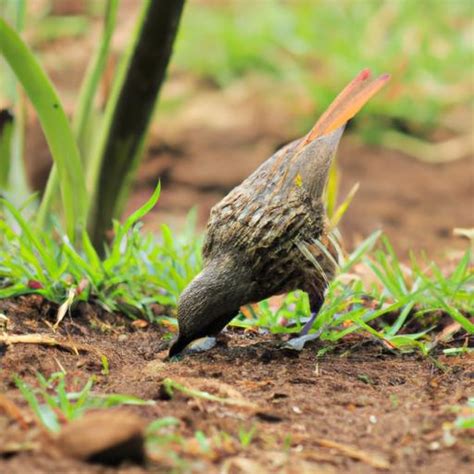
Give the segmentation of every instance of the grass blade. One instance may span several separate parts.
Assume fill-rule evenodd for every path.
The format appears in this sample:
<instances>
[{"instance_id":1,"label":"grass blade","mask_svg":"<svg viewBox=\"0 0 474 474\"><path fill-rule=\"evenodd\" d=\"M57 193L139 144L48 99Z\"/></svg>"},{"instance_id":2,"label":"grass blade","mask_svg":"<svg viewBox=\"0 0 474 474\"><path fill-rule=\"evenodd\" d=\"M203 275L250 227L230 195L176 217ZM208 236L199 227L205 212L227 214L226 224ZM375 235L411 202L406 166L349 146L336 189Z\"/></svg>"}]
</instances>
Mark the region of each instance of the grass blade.
<instances>
[{"instance_id":1,"label":"grass blade","mask_svg":"<svg viewBox=\"0 0 474 474\"><path fill-rule=\"evenodd\" d=\"M4 20L0 18L0 51L12 69L25 90L37 113L56 166L57 165L67 230L70 240L75 241L76 231L84 226L88 203L83 170L78 149L67 118L55 89L30 50L20 37ZM43 200L38 214L37 221L41 227L45 225L49 211L49 202Z\"/></svg>"},{"instance_id":2,"label":"grass blade","mask_svg":"<svg viewBox=\"0 0 474 474\"><path fill-rule=\"evenodd\" d=\"M108 0L107 2L103 34L98 48L95 55L90 63L84 80L81 86L78 103L78 107L73 120L73 128L77 141L81 147L84 142L84 137L86 126L89 121L91 109L100 79L107 61L107 56L113 32L114 32L116 22L118 7L120 0Z\"/></svg>"}]
</instances>

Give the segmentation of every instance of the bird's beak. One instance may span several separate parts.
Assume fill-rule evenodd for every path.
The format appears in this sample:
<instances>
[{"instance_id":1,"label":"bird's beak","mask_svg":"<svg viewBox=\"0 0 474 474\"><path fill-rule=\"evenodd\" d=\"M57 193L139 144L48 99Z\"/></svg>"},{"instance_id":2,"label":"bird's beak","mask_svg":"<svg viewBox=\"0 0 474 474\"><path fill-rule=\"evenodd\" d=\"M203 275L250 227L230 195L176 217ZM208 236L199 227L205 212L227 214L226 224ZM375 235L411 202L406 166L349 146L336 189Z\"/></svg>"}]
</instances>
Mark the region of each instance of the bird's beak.
<instances>
[{"instance_id":1,"label":"bird's beak","mask_svg":"<svg viewBox=\"0 0 474 474\"><path fill-rule=\"evenodd\" d=\"M190 341L188 340L184 340L184 338L179 336L172 342L171 346L169 350L168 357L172 357L177 355L181 353L186 347Z\"/></svg>"},{"instance_id":2,"label":"bird's beak","mask_svg":"<svg viewBox=\"0 0 474 474\"><path fill-rule=\"evenodd\" d=\"M385 84L390 79L390 75L384 74L371 81L370 79L371 73L369 69L365 69L358 74L342 91L331 104L319 119L311 130L301 142L299 148L303 148L310 143L319 138L328 135L344 126L348 121L356 115L359 111Z\"/></svg>"}]
</instances>

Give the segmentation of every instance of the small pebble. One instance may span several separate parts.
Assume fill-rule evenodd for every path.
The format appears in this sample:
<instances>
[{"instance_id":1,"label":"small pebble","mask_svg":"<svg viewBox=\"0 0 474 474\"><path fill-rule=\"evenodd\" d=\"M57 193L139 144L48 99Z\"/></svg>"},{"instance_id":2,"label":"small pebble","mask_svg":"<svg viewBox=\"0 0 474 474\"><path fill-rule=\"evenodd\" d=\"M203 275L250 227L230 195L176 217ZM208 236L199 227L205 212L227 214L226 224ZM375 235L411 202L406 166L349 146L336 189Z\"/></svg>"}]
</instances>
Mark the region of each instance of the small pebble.
<instances>
[{"instance_id":1,"label":"small pebble","mask_svg":"<svg viewBox=\"0 0 474 474\"><path fill-rule=\"evenodd\" d=\"M434 451L439 450L441 447L440 443L436 441L433 442L429 444L429 450Z\"/></svg>"}]
</instances>

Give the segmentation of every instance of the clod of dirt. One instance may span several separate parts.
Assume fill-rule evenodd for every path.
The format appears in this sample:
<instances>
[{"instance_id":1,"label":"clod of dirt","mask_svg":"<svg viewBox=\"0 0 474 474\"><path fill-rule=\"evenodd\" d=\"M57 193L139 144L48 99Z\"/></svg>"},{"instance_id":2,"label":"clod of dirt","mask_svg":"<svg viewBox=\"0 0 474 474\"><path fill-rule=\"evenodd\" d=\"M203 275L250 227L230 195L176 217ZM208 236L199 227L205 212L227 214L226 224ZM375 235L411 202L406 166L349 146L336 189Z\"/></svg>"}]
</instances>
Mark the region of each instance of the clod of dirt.
<instances>
[{"instance_id":1,"label":"clod of dirt","mask_svg":"<svg viewBox=\"0 0 474 474\"><path fill-rule=\"evenodd\" d=\"M57 439L58 448L67 456L80 460L89 462L115 466L126 460L139 464L143 464L145 459L144 440L144 424L141 419L127 412L115 412L110 410L106 412L87 413L83 418L72 422L63 429Z\"/></svg>"}]
</instances>

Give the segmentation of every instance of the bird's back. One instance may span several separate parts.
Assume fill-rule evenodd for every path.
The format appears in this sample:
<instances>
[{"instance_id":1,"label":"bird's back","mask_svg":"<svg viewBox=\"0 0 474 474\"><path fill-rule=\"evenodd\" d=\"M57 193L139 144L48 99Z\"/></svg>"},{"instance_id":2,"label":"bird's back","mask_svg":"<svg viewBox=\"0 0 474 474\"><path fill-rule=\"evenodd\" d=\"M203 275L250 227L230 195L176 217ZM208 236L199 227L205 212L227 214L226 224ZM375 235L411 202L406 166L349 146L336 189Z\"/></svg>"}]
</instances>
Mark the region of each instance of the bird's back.
<instances>
[{"instance_id":1,"label":"bird's back","mask_svg":"<svg viewBox=\"0 0 474 474\"><path fill-rule=\"evenodd\" d=\"M203 250L205 260L217 258L223 255L233 255L238 264L248 266L254 281L258 282L259 298L302 287L310 272L312 277L316 270L301 251L301 244L309 245L324 234L325 226L324 207L320 198L311 196L301 184L301 177L290 169L291 163L287 159L299 141L290 144L280 150L265 162L239 186L234 189L212 209Z\"/></svg>"}]
</instances>

